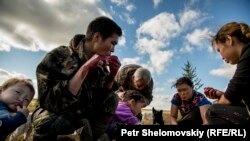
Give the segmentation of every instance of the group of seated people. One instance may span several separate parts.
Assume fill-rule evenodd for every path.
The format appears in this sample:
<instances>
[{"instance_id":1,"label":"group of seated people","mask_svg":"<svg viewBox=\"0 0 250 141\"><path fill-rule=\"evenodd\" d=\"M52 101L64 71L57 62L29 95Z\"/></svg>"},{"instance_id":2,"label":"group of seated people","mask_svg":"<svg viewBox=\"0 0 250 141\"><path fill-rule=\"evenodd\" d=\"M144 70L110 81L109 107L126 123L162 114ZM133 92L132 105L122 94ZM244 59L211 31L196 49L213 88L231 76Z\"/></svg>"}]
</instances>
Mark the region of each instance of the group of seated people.
<instances>
[{"instance_id":1,"label":"group of seated people","mask_svg":"<svg viewBox=\"0 0 250 141\"><path fill-rule=\"evenodd\" d=\"M38 64L36 72L38 87L38 97L39 105L33 113L31 119L34 130L33 137L33 141L57 140L57 136L71 134L77 129L82 128L80 135L80 140L91 141L101 140L101 138L108 138L115 141L117 126L121 124L128 125L139 125L142 117L141 109L149 105L153 99L153 87L154 83L149 70L137 64L130 64L122 66L117 56L111 54L114 50L114 46L118 43L118 39L122 34L122 30L113 20L106 17L98 17L91 22L87 29L86 35L79 34L75 35L68 46L60 46L47 53L43 60ZM237 69L225 92L214 89L210 87L206 87L204 91L205 95L195 90L193 83L188 77L182 77L177 80L174 85L177 90L171 101L171 109L170 118L171 124L187 125L228 124L249 124L249 108L250 100L248 96L248 86L250 86L250 30L249 26L243 23L232 22L223 26L213 38L212 45L216 51L218 51L226 62L232 64L237 64ZM6 137L18 127L25 123L29 112L27 107L33 98L35 93L34 88L30 81L26 79L14 78L6 81L1 87L0 92L0 141L4 141ZM215 103L211 103L207 98L214 99L218 99ZM178 119L178 113L183 117Z\"/></svg>"},{"instance_id":2,"label":"group of seated people","mask_svg":"<svg viewBox=\"0 0 250 141\"><path fill-rule=\"evenodd\" d=\"M117 106L113 117L109 123L107 130L108 135L112 138L114 138L117 131L117 125L140 125L142 116L141 113L142 108L143 108L150 104L153 99L152 93L153 87L153 81L150 74L149 70L144 68L139 65L135 64L129 64L122 67L116 76L116 82L113 89L117 89L115 93L119 96L119 101ZM34 97L35 91L34 87L31 80L24 78L14 77L5 81L5 83L1 86L0 103L0 119L1 124L0 128L2 140L8 135L14 131L18 127L26 122L29 114L27 107Z\"/></svg>"}]
</instances>

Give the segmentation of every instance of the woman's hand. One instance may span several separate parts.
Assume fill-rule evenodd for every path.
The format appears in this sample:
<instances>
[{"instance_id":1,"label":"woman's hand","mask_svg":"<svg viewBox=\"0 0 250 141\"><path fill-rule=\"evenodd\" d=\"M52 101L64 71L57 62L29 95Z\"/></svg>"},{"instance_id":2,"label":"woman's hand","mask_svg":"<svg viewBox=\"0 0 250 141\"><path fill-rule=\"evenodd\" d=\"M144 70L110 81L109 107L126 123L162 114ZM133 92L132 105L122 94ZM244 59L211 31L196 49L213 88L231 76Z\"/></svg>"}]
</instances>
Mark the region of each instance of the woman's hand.
<instances>
[{"instance_id":1,"label":"woman's hand","mask_svg":"<svg viewBox=\"0 0 250 141\"><path fill-rule=\"evenodd\" d=\"M211 87L205 87L204 90L205 95L209 98L212 99L218 99L222 96L220 95L223 95L223 92L220 91Z\"/></svg>"}]
</instances>

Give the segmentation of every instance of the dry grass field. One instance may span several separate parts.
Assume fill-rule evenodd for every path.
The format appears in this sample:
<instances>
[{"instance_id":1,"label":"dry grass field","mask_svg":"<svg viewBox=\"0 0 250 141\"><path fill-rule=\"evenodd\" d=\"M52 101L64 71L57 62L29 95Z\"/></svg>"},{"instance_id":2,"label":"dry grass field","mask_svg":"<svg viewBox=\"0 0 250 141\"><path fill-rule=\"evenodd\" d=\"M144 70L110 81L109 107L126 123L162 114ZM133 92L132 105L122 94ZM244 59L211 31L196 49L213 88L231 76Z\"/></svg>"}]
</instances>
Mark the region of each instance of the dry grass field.
<instances>
[{"instance_id":1,"label":"dry grass field","mask_svg":"<svg viewBox=\"0 0 250 141\"><path fill-rule=\"evenodd\" d=\"M143 118L142 121L142 125L150 125L154 122L153 121L152 109L142 109ZM170 122L170 116L169 118L170 111L168 110L163 110L163 118L165 125L168 125ZM37 100L33 99L35 100L32 100L28 107L28 108L31 112L34 111L37 105Z\"/></svg>"},{"instance_id":2,"label":"dry grass field","mask_svg":"<svg viewBox=\"0 0 250 141\"><path fill-rule=\"evenodd\" d=\"M143 116L142 121L142 125L152 125L153 123L153 116L152 109L143 109L142 112ZM170 121L170 117L169 114L170 116L170 111L166 110L163 110L163 117L164 123L165 125L169 125Z\"/></svg>"}]
</instances>

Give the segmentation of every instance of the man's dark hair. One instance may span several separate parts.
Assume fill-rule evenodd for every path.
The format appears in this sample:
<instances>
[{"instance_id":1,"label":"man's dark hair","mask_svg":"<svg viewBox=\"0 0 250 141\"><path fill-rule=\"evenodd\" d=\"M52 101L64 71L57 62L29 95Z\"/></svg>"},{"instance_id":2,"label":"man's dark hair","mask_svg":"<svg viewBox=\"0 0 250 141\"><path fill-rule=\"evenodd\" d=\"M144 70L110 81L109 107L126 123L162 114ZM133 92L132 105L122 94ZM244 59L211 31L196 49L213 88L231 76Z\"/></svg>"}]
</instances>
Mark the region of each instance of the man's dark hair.
<instances>
[{"instance_id":1,"label":"man's dark hair","mask_svg":"<svg viewBox=\"0 0 250 141\"><path fill-rule=\"evenodd\" d=\"M193 85L193 84L192 80L187 77L182 77L176 80L176 82L171 86L174 87L175 87L180 84L186 84L190 86L191 88Z\"/></svg>"},{"instance_id":2,"label":"man's dark hair","mask_svg":"<svg viewBox=\"0 0 250 141\"><path fill-rule=\"evenodd\" d=\"M86 34L86 38L87 40L91 40L93 37L94 33L99 32L101 35L103 39L104 40L109 37L114 33L119 34L117 35L122 36L122 31L120 27L111 19L107 17L103 16L99 16L101 17L98 17L91 22L88 26Z\"/></svg>"}]
</instances>

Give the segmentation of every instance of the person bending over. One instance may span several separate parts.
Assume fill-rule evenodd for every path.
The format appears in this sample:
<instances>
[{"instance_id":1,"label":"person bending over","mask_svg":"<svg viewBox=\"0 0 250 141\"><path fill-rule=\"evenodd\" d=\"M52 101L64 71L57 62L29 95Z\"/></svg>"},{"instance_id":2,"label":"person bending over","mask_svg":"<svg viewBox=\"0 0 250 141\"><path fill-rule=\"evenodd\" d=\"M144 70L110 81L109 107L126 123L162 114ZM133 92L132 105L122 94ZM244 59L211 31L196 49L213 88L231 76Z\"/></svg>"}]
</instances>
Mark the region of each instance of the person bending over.
<instances>
[{"instance_id":1,"label":"person bending over","mask_svg":"<svg viewBox=\"0 0 250 141\"><path fill-rule=\"evenodd\" d=\"M173 125L203 125L207 124L207 121L205 117L205 114L208 108L211 104L211 103L203 94L199 92L194 90L194 86L192 81L187 77L182 77L178 79L177 80L173 86L175 86L177 90L177 93L173 95L173 97L171 101L170 120L170 124ZM179 111L182 117L178 120L178 115Z\"/></svg>"}]
</instances>

